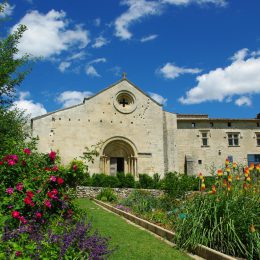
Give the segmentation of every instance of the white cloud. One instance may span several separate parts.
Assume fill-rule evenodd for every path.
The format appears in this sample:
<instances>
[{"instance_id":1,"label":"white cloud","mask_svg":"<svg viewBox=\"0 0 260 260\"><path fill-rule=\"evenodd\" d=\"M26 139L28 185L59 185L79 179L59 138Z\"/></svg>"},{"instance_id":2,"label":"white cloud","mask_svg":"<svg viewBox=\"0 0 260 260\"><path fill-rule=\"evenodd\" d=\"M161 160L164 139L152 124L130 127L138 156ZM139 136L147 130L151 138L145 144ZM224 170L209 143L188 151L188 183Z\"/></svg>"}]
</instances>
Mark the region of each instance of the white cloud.
<instances>
[{"instance_id":1,"label":"white cloud","mask_svg":"<svg viewBox=\"0 0 260 260\"><path fill-rule=\"evenodd\" d=\"M65 62L61 62L58 68L61 72L65 72L65 70L66 70L71 66L71 62L63 61Z\"/></svg>"},{"instance_id":2,"label":"white cloud","mask_svg":"<svg viewBox=\"0 0 260 260\"><path fill-rule=\"evenodd\" d=\"M38 116L42 115L47 113L47 111L41 103L36 103L32 100L28 100L29 96L30 98L30 94L27 90L26 92L20 92L19 95L19 100L15 101L14 103L14 107L16 107L19 109L24 111L25 113L25 115L27 115L32 118Z\"/></svg>"},{"instance_id":3,"label":"white cloud","mask_svg":"<svg viewBox=\"0 0 260 260\"><path fill-rule=\"evenodd\" d=\"M85 58L86 54L84 51L83 51L76 53L68 57L67 60L71 61L72 60L81 60Z\"/></svg>"},{"instance_id":4,"label":"white cloud","mask_svg":"<svg viewBox=\"0 0 260 260\"><path fill-rule=\"evenodd\" d=\"M86 73L88 76L95 77L101 77L101 76L94 67L95 66L89 65L86 67Z\"/></svg>"},{"instance_id":5,"label":"white cloud","mask_svg":"<svg viewBox=\"0 0 260 260\"><path fill-rule=\"evenodd\" d=\"M91 65L89 64L101 63L105 63L107 61L106 58L99 58L95 59L89 62L88 64Z\"/></svg>"},{"instance_id":6,"label":"white cloud","mask_svg":"<svg viewBox=\"0 0 260 260\"><path fill-rule=\"evenodd\" d=\"M36 10L27 13L19 22L19 23L10 30L13 31L17 28L18 24L23 24L27 26L27 31L25 31L18 45L18 49L20 50L20 55L27 53L37 57L50 58L61 53L61 52L69 50L70 48L74 48L81 49L86 47L89 41L88 31L83 29L80 25L76 25L73 29L69 29L70 22L66 18L66 13L62 11L58 11L52 10L45 14L40 13Z\"/></svg>"},{"instance_id":7,"label":"white cloud","mask_svg":"<svg viewBox=\"0 0 260 260\"><path fill-rule=\"evenodd\" d=\"M71 106L82 103L85 97L86 98L92 96L93 94L92 92L86 91L81 92L79 91L65 91L60 94L57 99L58 102L61 103L63 108Z\"/></svg>"},{"instance_id":8,"label":"white cloud","mask_svg":"<svg viewBox=\"0 0 260 260\"><path fill-rule=\"evenodd\" d=\"M152 35L151 35L141 38L140 41L143 42L151 41L157 38L159 36L155 34L154 34Z\"/></svg>"},{"instance_id":9,"label":"white cloud","mask_svg":"<svg viewBox=\"0 0 260 260\"><path fill-rule=\"evenodd\" d=\"M15 7L15 5L11 6L10 4L6 3L4 4L4 8L2 12L0 12L0 18L4 18L8 16L11 16Z\"/></svg>"},{"instance_id":10,"label":"white cloud","mask_svg":"<svg viewBox=\"0 0 260 260\"><path fill-rule=\"evenodd\" d=\"M249 50L246 48L244 48L240 50L235 53L231 58L232 61L237 62L235 61L239 62L243 60L247 57L248 53Z\"/></svg>"},{"instance_id":11,"label":"white cloud","mask_svg":"<svg viewBox=\"0 0 260 260\"><path fill-rule=\"evenodd\" d=\"M122 3L120 4L126 5L129 7L127 11L118 17L115 21L115 28L116 30L115 35L123 40L131 39L132 35L132 33L127 29L131 26L130 25L138 21L139 21L148 16L155 15L159 15L161 12L161 3L159 2L154 1L138 0L125 0L120 2Z\"/></svg>"},{"instance_id":12,"label":"white cloud","mask_svg":"<svg viewBox=\"0 0 260 260\"><path fill-rule=\"evenodd\" d=\"M96 18L94 21L94 25L97 27L99 27L101 23L101 19L100 18Z\"/></svg>"},{"instance_id":13,"label":"white cloud","mask_svg":"<svg viewBox=\"0 0 260 260\"><path fill-rule=\"evenodd\" d=\"M148 92L149 96L160 104L162 105L166 105L167 101L167 99L158 94L150 92Z\"/></svg>"},{"instance_id":14,"label":"white cloud","mask_svg":"<svg viewBox=\"0 0 260 260\"><path fill-rule=\"evenodd\" d=\"M162 14L164 8L170 5L182 6L186 6L190 4L196 4L200 5L209 4L213 4L217 6L223 7L227 5L227 0L155 0L151 1L145 0L121 0L120 4L128 6L128 9L116 19L114 23L115 27L115 35L123 40L127 40L132 38L132 34L129 30L129 27L133 24L142 20L147 17Z\"/></svg>"},{"instance_id":15,"label":"white cloud","mask_svg":"<svg viewBox=\"0 0 260 260\"><path fill-rule=\"evenodd\" d=\"M177 5L182 5L197 4L201 5L206 4L212 4L223 7L227 5L227 1L225 0L162 0L163 3Z\"/></svg>"},{"instance_id":16,"label":"white cloud","mask_svg":"<svg viewBox=\"0 0 260 260\"><path fill-rule=\"evenodd\" d=\"M114 76L119 77L121 73L122 70L120 66L115 66L110 69L108 70L113 73Z\"/></svg>"},{"instance_id":17,"label":"white cloud","mask_svg":"<svg viewBox=\"0 0 260 260\"><path fill-rule=\"evenodd\" d=\"M109 42L107 39L102 36L100 36L96 38L94 43L92 45L93 48L99 48L108 44Z\"/></svg>"},{"instance_id":18,"label":"white cloud","mask_svg":"<svg viewBox=\"0 0 260 260\"><path fill-rule=\"evenodd\" d=\"M233 57L233 62L229 66L222 68L218 68L209 72L204 74L197 77L197 86L193 87L186 93L186 97L182 97L178 100L184 104L196 104L207 101L222 101L229 97L236 95L242 96L246 95L250 95L260 93L260 57L256 56L252 56L252 54L246 58L244 48L236 53ZM244 101L244 104L249 104L247 99L243 98L236 102L238 104L242 104L241 100Z\"/></svg>"},{"instance_id":19,"label":"white cloud","mask_svg":"<svg viewBox=\"0 0 260 260\"><path fill-rule=\"evenodd\" d=\"M173 64L168 62L162 67L156 70L156 73L160 74L162 76L167 79L174 79L178 77L183 74L197 74L201 72L201 69L195 68L187 68L179 67Z\"/></svg>"},{"instance_id":20,"label":"white cloud","mask_svg":"<svg viewBox=\"0 0 260 260\"><path fill-rule=\"evenodd\" d=\"M244 106L242 105L247 106L251 106L252 104L252 102L250 98L245 96L242 96L236 100L235 103L235 104L239 106Z\"/></svg>"}]
</instances>

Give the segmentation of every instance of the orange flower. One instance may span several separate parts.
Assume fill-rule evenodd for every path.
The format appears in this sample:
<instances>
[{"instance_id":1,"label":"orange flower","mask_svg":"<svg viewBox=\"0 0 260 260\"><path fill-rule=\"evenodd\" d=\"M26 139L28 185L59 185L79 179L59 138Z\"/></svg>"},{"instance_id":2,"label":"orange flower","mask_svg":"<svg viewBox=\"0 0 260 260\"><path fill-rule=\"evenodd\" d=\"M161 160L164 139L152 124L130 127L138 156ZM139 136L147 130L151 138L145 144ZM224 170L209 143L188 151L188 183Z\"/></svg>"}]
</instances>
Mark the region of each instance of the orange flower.
<instances>
[{"instance_id":1,"label":"orange flower","mask_svg":"<svg viewBox=\"0 0 260 260\"><path fill-rule=\"evenodd\" d=\"M232 176L230 174L228 177L228 182L232 182Z\"/></svg>"},{"instance_id":2,"label":"orange flower","mask_svg":"<svg viewBox=\"0 0 260 260\"><path fill-rule=\"evenodd\" d=\"M212 185L212 194L215 194L216 192L216 186L214 185Z\"/></svg>"},{"instance_id":3,"label":"orange flower","mask_svg":"<svg viewBox=\"0 0 260 260\"><path fill-rule=\"evenodd\" d=\"M223 181L223 186L226 187L227 186L227 182L225 178Z\"/></svg>"},{"instance_id":4,"label":"orange flower","mask_svg":"<svg viewBox=\"0 0 260 260\"><path fill-rule=\"evenodd\" d=\"M203 178L204 178L202 173L200 172L198 175L199 179L203 180Z\"/></svg>"},{"instance_id":5,"label":"orange flower","mask_svg":"<svg viewBox=\"0 0 260 260\"><path fill-rule=\"evenodd\" d=\"M253 164L255 163L250 163L250 165L249 170L252 171L253 170L255 165Z\"/></svg>"},{"instance_id":6,"label":"orange flower","mask_svg":"<svg viewBox=\"0 0 260 260\"><path fill-rule=\"evenodd\" d=\"M230 167L227 167L226 170L226 172L230 173L231 170Z\"/></svg>"},{"instance_id":7,"label":"orange flower","mask_svg":"<svg viewBox=\"0 0 260 260\"><path fill-rule=\"evenodd\" d=\"M240 176L238 174L236 177L237 182L238 181L240 180Z\"/></svg>"},{"instance_id":8,"label":"orange flower","mask_svg":"<svg viewBox=\"0 0 260 260\"><path fill-rule=\"evenodd\" d=\"M256 167L256 169L259 173L260 171L260 165L259 163Z\"/></svg>"},{"instance_id":9,"label":"orange flower","mask_svg":"<svg viewBox=\"0 0 260 260\"><path fill-rule=\"evenodd\" d=\"M245 183L243 183L243 189L247 190L247 184Z\"/></svg>"},{"instance_id":10,"label":"orange flower","mask_svg":"<svg viewBox=\"0 0 260 260\"><path fill-rule=\"evenodd\" d=\"M228 183L227 188L228 192L229 191L231 190L231 185L232 184Z\"/></svg>"},{"instance_id":11,"label":"orange flower","mask_svg":"<svg viewBox=\"0 0 260 260\"><path fill-rule=\"evenodd\" d=\"M235 162L232 164L233 168L237 168L237 163Z\"/></svg>"},{"instance_id":12,"label":"orange flower","mask_svg":"<svg viewBox=\"0 0 260 260\"><path fill-rule=\"evenodd\" d=\"M206 187L204 182L203 184L202 182L201 187L201 191L204 191Z\"/></svg>"},{"instance_id":13,"label":"orange flower","mask_svg":"<svg viewBox=\"0 0 260 260\"><path fill-rule=\"evenodd\" d=\"M248 176L246 179L246 181L250 182L251 180L252 179Z\"/></svg>"},{"instance_id":14,"label":"orange flower","mask_svg":"<svg viewBox=\"0 0 260 260\"><path fill-rule=\"evenodd\" d=\"M217 173L218 177L219 177L223 176L223 172L220 168L218 171L217 169Z\"/></svg>"},{"instance_id":15,"label":"orange flower","mask_svg":"<svg viewBox=\"0 0 260 260\"><path fill-rule=\"evenodd\" d=\"M249 168L247 166L244 170L245 177L248 177L249 173Z\"/></svg>"},{"instance_id":16,"label":"orange flower","mask_svg":"<svg viewBox=\"0 0 260 260\"><path fill-rule=\"evenodd\" d=\"M225 162L226 166L229 164L229 159L227 158Z\"/></svg>"}]
</instances>

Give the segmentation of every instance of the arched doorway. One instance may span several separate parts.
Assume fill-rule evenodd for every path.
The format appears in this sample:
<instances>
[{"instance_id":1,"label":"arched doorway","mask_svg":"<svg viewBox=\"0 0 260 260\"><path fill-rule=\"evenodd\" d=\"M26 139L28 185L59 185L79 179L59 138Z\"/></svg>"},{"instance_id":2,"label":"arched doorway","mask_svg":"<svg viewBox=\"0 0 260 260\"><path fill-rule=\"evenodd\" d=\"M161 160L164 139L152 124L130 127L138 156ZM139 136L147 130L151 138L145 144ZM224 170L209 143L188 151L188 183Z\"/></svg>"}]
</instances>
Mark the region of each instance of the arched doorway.
<instances>
[{"instance_id":1,"label":"arched doorway","mask_svg":"<svg viewBox=\"0 0 260 260\"><path fill-rule=\"evenodd\" d=\"M137 174L137 159L135 149L132 144L128 141L123 139L115 139L109 141L104 144L104 147L102 155L100 158L101 160L101 171L104 173L112 175L116 175L117 172L132 173L135 177Z\"/></svg>"}]
</instances>

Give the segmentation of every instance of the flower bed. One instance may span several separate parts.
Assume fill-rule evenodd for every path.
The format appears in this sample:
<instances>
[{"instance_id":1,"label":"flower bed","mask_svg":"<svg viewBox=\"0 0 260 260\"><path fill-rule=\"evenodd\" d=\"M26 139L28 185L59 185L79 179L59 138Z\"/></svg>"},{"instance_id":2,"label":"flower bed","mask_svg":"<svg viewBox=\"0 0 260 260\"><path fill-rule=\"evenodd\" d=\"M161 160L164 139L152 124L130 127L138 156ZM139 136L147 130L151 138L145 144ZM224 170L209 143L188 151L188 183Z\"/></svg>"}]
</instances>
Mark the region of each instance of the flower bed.
<instances>
[{"instance_id":1,"label":"flower bed","mask_svg":"<svg viewBox=\"0 0 260 260\"><path fill-rule=\"evenodd\" d=\"M48 154L40 154L36 152L32 152L30 148L19 149L12 154L4 155L0 160L0 228L1 232L0 255L0 259L12 259L16 257L20 257L24 259L61 259L65 258L98 259L112 252L108 248L108 239L101 237L98 233L91 231L91 223L87 223L82 213L72 202L73 196L67 186L65 172L62 170L55 152L53 150Z\"/></svg>"}]
</instances>

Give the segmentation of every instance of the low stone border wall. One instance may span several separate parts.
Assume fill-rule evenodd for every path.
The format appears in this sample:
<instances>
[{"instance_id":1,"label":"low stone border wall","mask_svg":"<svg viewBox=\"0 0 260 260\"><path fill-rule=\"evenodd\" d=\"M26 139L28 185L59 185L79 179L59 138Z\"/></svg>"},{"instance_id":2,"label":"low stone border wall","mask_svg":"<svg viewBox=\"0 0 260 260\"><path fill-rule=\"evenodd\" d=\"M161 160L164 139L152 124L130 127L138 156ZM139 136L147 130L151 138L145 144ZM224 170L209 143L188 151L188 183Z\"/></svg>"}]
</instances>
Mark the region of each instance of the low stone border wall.
<instances>
[{"instance_id":1,"label":"low stone border wall","mask_svg":"<svg viewBox=\"0 0 260 260\"><path fill-rule=\"evenodd\" d=\"M126 188L111 188L119 198L126 198L132 191L136 190L149 192L151 194L157 197L158 196L160 196L164 194L164 191L162 190L150 189L144 189ZM103 188L104 187L97 187L81 186L77 186L76 190L77 196L77 197L82 198L95 198L98 194Z\"/></svg>"},{"instance_id":2,"label":"low stone border wall","mask_svg":"<svg viewBox=\"0 0 260 260\"><path fill-rule=\"evenodd\" d=\"M168 241L172 242L173 239L175 235L175 233L171 231L165 229L159 226L149 222L136 216L116 208L108 204L98 200L94 199L93 199L96 203L109 210L123 217L136 224L141 226L146 229L158 235L163 238L167 239ZM199 245L196 249L194 253L199 256L205 259L210 260L236 260L236 258L227 255L215 250L205 246L201 245Z\"/></svg>"}]
</instances>

